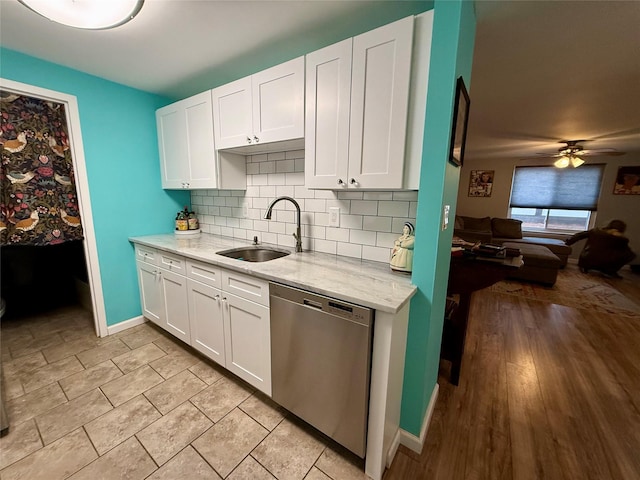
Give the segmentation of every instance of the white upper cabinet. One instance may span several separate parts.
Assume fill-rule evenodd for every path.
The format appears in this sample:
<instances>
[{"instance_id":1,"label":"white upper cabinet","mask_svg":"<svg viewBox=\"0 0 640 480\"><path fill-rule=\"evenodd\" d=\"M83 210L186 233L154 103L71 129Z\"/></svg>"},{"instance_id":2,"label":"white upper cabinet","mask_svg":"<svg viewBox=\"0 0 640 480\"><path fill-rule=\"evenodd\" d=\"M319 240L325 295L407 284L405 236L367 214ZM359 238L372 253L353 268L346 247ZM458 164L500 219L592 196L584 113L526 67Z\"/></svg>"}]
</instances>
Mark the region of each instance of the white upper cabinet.
<instances>
[{"instance_id":1,"label":"white upper cabinet","mask_svg":"<svg viewBox=\"0 0 640 480\"><path fill-rule=\"evenodd\" d=\"M169 189L246 188L246 168L243 158L233 158L228 155L223 159L217 155L214 144L213 119L211 91L207 91L177 102L157 110L156 115L162 178L162 188Z\"/></svg>"},{"instance_id":2,"label":"white upper cabinet","mask_svg":"<svg viewBox=\"0 0 640 480\"><path fill-rule=\"evenodd\" d=\"M300 57L212 90L215 133L215 140L218 150L231 149L240 153L257 153L264 144L300 139L304 137L304 57Z\"/></svg>"},{"instance_id":3,"label":"white upper cabinet","mask_svg":"<svg viewBox=\"0 0 640 480\"><path fill-rule=\"evenodd\" d=\"M407 182L409 141L418 135L409 135L413 129L420 130L420 155L424 118L421 125L414 125L411 120L415 115L410 106L415 90L426 90L426 75L416 76L412 70L418 68L412 58L419 56L414 46L414 16L403 19L309 54L306 59L305 183L310 188L339 189L395 189L418 188L414 178ZM430 49L426 49L427 71ZM431 29L429 25L428 38L430 47ZM425 55L424 49L420 46L419 55ZM414 84L414 80L421 80L422 85Z\"/></svg>"}]
</instances>

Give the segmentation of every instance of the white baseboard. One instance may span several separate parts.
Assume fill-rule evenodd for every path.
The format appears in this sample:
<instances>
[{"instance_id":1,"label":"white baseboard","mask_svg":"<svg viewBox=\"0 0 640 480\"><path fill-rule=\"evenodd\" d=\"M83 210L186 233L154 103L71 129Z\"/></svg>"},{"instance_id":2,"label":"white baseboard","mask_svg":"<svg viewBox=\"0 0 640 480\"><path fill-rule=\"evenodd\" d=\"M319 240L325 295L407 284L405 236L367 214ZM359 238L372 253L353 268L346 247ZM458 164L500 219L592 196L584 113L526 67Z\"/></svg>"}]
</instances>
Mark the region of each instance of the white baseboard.
<instances>
[{"instance_id":1,"label":"white baseboard","mask_svg":"<svg viewBox=\"0 0 640 480\"><path fill-rule=\"evenodd\" d=\"M428 429L436 403L439 391L439 385L437 382L434 387L420 433L420 436L418 437L404 430L400 430L400 443L406 447L419 454L421 454Z\"/></svg>"},{"instance_id":2,"label":"white baseboard","mask_svg":"<svg viewBox=\"0 0 640 480\"><path fill-rule=\"evenodd\" d=\"M112 335L119 332L133 327L144 323L147 321L141 314L140 316L132 318L108 327L107 328L108 335Z\"/></svg>"},{"instance_id":3,"label":"white baseboard","mask_svg":"<svg viewBox=\"0 0 640 480\"><path fill-rule=\"evenodd\" d=\"M390 468L391 465L401 441L401 437L403 430L398 428L387 453L386 464L386 468Z\"/></svg>"}]
</instances>

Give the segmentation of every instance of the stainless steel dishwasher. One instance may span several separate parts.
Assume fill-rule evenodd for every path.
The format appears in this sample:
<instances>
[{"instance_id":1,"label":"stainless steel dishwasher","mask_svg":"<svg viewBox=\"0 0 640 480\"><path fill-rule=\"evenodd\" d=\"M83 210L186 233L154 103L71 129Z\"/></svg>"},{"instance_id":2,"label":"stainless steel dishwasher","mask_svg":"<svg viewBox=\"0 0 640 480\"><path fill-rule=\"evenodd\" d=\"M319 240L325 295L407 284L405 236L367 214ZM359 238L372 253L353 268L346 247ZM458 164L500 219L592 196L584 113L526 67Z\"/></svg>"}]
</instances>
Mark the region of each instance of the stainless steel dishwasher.
<instances>
[{"instance_id":1,"label":"stainless steel dishwasher","mask_svg":"<svg viewBox=\"0 0 640 480\"><path fill-rule=\"evenodd\" d=\"M270 283L272 382L272 399L299 417L364 459L366 449L372 332L374 311L357 305L278 284Z\"/></svg>"}]
</instances>

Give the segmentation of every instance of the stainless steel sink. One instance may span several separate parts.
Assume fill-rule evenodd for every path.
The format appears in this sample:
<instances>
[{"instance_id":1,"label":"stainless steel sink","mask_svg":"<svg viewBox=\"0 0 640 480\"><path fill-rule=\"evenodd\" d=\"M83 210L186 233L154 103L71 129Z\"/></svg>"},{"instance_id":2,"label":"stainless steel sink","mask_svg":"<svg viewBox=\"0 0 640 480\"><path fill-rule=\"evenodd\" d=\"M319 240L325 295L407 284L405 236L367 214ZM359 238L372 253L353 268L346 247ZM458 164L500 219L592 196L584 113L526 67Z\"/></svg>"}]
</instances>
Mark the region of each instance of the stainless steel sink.
<instances>
[{"instance_id":1,"label":"stainless steel sink","mask_svg":"<svg viewBox=\"0 0 640 480\"><path fill-rule=\"evenodd\" d=\"M264 262L283 257L288 255L292 252L267 247L257 246L247 246L216 252L217 254L231 258L251 262Z\"/></svg>"}]
</instances>

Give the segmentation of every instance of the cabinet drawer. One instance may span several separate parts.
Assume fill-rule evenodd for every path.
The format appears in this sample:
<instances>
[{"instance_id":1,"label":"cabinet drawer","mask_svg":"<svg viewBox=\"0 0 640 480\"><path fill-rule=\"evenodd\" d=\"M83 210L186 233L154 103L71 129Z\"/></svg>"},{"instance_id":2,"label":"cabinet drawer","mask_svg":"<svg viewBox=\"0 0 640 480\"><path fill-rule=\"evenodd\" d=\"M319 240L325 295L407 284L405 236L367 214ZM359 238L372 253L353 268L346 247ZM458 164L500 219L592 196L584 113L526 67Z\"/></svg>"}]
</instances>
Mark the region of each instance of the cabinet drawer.
<instances>
[{"instance_id":1,"label":"cabinet drawer","mask_svg":"<svg viewBox=\"0 0 640 480\"><path fill-rule=\"evenodd\" d=\"M186 263L185 258L163 252L158 254L159 258L158 263L159 266L177 274L186 275Z\"/></svg>"},{"instance_id":2,"label":"cabinet drawer","mask_svg":"<svg viewBox=\"0 0 640 480\"><path fill-rule=\"evenodd\" d=\"M154 265L158 265L158 253L155 249L148 247L135 244L136 259L144 263Z\"/></svg>"},{"instance_id":3,"label":"cabinet drawer","mask_svg":"<svg viewBox=\"0 0 640 480\"><path fill-rule=\"evenodd\" d=\"M209 286L220 289L222 285L221 273L221 269L213 265L191 260L187 260L186 265L187 273L187 277Z\"/></svg>"},{"instance_id":4,"label":"cabinet drawer","mask_svg":"<svg viewBox=\"0 0 640 480\"><path fill-rule=\"evenodd\" d=\"M265 306L269 306L269 283L264 280L231 271L222 270L222 290L229 293L232 293L240 297Z\"/></svg>"}]
</instances>

